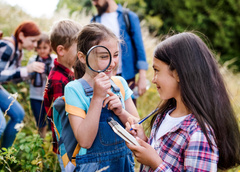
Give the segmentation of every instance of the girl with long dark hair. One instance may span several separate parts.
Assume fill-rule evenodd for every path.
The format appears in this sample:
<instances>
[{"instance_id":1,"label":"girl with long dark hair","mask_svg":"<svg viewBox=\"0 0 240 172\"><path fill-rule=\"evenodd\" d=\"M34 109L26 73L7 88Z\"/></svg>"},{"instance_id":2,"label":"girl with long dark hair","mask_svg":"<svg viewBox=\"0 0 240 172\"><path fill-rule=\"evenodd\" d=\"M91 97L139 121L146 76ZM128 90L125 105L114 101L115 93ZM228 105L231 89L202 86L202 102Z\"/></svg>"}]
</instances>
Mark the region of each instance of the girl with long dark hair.
<instances>
[{"instance_id":1,"label":"girl with long dark hair","mask_svg":"<svg viewBox=\"0 0 240 172\"><path fill-rule=\"evenodd\" d=\"M169 37L160 43L156 48L153 59L153 63L154 75L152 81L156 86L161 99L158 109L158 113L152 118L151 125L151 134L148 139L144 133L143 128L139 125L135 125L129 120L127 127L128 131L132 127L131 133L136 136L141 146L126 145L133 151L136 158L142 164L141 171L217 171L217 169L227 169L240 164L240 134L238 124L234 114L224 82L213 54L202 40L196 34L189 32L183 32Z\"/></svg>"}]
</instances>

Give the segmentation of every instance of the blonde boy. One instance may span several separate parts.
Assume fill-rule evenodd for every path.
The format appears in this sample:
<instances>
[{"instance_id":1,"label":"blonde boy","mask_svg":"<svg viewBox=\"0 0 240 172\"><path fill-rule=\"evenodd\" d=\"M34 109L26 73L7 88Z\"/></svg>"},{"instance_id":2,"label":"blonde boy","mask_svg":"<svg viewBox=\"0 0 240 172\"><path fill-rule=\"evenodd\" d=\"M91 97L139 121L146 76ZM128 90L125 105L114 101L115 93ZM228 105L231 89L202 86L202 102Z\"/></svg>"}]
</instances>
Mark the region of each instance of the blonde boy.
<instances>
[{"instance_id":1,"label":"blonde boy","mask_svg":"<svg viewBox=\"0 0 240 172\"><path fill-rule=\"evenodd\" d=\"M53 117L52 110L52 105L55 100L59 97L64 95L64 88L66 84L70 81L74 79L73 70L73 66L77 58L77 36L81 29L81 25L74 21L66 19L67 20L62 20L55 23L52 28L50 34L50 38L52 49L57 53L57 57L54 61L54 66L50 73L48 77L48 82L45 89L44 96L44 104L47 114L51 121L52 121ZM55 134L54 129L53 123L51 122L51 127L53 139L53 150L58 156L60 164L62 171L64 171L62 164L61 158L59 155L57 141Z\"/></svg>"}]
</instances>

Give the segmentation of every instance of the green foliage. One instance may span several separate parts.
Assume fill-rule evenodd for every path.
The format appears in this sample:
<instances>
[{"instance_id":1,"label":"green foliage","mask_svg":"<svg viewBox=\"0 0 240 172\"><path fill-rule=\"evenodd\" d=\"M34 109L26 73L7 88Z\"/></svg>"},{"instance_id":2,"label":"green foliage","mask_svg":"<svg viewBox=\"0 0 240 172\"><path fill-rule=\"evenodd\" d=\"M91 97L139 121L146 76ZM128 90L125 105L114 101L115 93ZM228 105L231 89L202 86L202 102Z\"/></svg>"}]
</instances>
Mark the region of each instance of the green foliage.
<instances>
[{"instance_id":1,"label":"green foliage","mask_svg":"<svg viewBox=\"0 0 240 172\"><path fill-rule=\"evenodd\" d=\"M21 133L18 133L17 137L13 146L9 148L8 149L4 148L0 151L0 170L7 171L54 171L53 169L58 172L60 169L56 155L53 153L45 150L43 146L44 146L43 140L44 139L40 138L39 134L34 134L28 135L23 132L19 132Z\"/></svg>"},{"instance_id":2,"label":"green foliage","mask_svg":"<svg viewBox=\"0 0 240 172\"><path fill-rule=\"evenodd\" d=\"M240 33L239 29L240 23L240 13L239 9L240 5L240 1L236 0L214 0L210 1L206 0L195 1L189 0L174 0L170 1L166 0L151 0L153 1L144 0L147 4L146 16L159 17L159 21L162 20L163 24L162 26L157 23L151 23L152 26L150 27L151 31L157 30L159 35L168 33L170 30L174 30L176 32L182 32L186 30L196 30L201 32L207 36L212 43L214 48L217 52L221 54L220 62L222 63L229 60L233 58L237 58L237 61L232 65L237 65L236 70L240 71L240 51L239 47L240 41L239 42Z\"/></svg>"},{"instance_id":3,"label":"green foliage","mask_svg":"<svg viewBox=\"0 0 240 172\"><path fill-rule=\"evenodd\" d=\"M78 12L84 11L88 14L92 14L92 10L93 10L92 6L91 1L87 0L59 0L59 2L57 6L57 10L59 10L65 7L69 9L70 11L70 15L77 11Z\"/></svg>"},{"instance_id":4,"label":"green foliage","mask_svg":"<svg viewBox=\"0 0 240 172\"><path fill-rule=\"evenodd\" d=\"M128 1L124 0L116 0L116 3L120 4L124 7L131 9L132 11L136 12L140 19L140 20L144 19L144 16L146 12L146 2L145 4L144 0L126 0Z\"/></svg>"},{"instance_id":5,"label":"green foliage","mask_svg":"<svg viewBox=\"0 0 240 172\"><path fill-rule=\"evenodd\" d=\"M59 171L60 169L58 163L57 156L52 151L52 146L51 144L52 136L51 132L47 133L44 143L42 137L41 139L39 135L35 125L35 120L32 114L30 105L29 92L29 86L28 82L23 82L16 84L10 83L3 85L6 90L11 93L18 93L18 99L17 97L18 102L22 105L26 114L24 120L25 127L18 133L13 145L13 146L0 152L0 160L4 158L4 161L0 161L0 170L7 171Z\"/></svg>"}]
</instances>

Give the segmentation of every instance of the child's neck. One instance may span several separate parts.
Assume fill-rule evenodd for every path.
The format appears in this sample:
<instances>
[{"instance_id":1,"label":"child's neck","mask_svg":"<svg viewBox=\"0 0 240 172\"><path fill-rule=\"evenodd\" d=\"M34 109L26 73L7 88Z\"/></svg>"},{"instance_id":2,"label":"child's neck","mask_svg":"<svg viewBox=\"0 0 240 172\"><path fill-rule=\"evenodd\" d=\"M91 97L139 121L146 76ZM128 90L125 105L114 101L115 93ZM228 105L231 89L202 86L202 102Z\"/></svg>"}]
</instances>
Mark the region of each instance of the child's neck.
<instances>
[{"instance_id":1,"label":"child's neck","mask_svg":"<svg viewBox=\"0 0 240 172\"><path fill-rule=\"evenodd\" d=\"M90 86L93 87L93 78L88 74L86 72L82 78L87 81Z\"/></svg>"},{"instance_id":2,"label":"child's neck","mask_svg":"<svg viewBox=\"0 0 240 172\"><path fill-rule=\"evenodd\" d=\"M191 114L190 110L184 105L182 101L181 102L177 101L176 109L173 111L172 112L170 115L172 117L178 118L179 117L185 116L189 114Z\"/></svg>"},{"instance_id":3,"label":"child's neck","mask_svg":"<svg viewBox=\"0 0 240 172\"><path fill-rule=\"evenodd\" d=\"M72 65L69 64L62 60L60 59L62 58L57 58L58 63L59 63L73 72L73 68Z\"/></svg>"}]
</instances>

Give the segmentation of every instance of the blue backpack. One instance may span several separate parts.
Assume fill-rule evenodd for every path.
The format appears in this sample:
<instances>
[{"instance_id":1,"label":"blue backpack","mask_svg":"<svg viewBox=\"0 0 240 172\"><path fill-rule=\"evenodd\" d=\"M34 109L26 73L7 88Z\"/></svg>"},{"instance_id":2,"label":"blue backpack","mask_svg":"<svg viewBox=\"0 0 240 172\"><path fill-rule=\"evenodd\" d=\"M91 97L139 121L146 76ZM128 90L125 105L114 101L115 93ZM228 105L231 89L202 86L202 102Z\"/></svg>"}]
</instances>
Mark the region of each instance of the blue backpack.
<instances>
[{"instance_id":1,"label":"blue backpack","mask_svg":"<svg viewBox=\"0 0 240 172\"><path fill-rule=\"evenodd\" d=\"M64 96L61 96L56 99L53 104L53 120L55 132L57 139L58 143L58 147L60 154L61 158L62 158L65 171L70 172L74 171L76 164L75 159L76 161L76 156L79 152L81 148L76 139L73 132L67 115L66 116L65 105L65 100ZM121 82L118 78L114 77L111 78L112 82L112 87L116 90L120 91L124 101L125 97L125 93L124 88ZM79 79L79 81L83 86L85 90L88 90L88 93L92 92L93 90L89 85L85 83L86 81L82 79Z\"/></svg>"}]
</instances>

